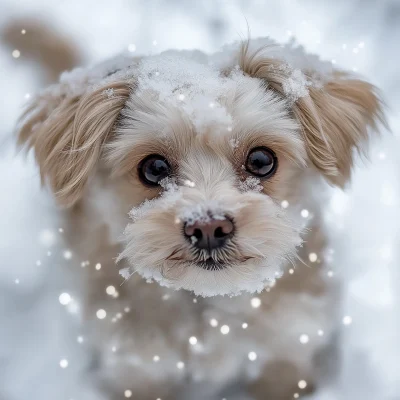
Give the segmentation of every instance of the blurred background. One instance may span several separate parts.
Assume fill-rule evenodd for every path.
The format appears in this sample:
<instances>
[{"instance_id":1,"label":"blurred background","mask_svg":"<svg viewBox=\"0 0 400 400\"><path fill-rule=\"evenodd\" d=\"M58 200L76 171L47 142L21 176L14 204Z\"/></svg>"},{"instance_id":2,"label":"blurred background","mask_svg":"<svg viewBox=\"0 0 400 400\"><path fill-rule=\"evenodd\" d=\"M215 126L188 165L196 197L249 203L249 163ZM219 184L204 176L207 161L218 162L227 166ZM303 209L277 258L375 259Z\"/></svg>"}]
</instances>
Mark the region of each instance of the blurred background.
<instances>
[{"instance_id":1,"label":"blurred background","mask_svg":"<svg viewBox=\"0 0 400 400\"><path fill-rule=\"evenodd\" d=\"M86 349L79 337L79 320L73 311L61 305L59 297L66 282L74 278L56 268L58 254L54 249L63 231L58 225L55 205L46 191L41 191L37 171L30 157L26 160L16 152L12 133L23 104L42 87L54 80L61 67L95 63L122 51L144 54L157 53L170 48L216 51L222 44L246 38L248 23L252 37L269 36L282 43L294 39L310 51L340 67L357 72L381 88L388 107L388 118L392 133L385 132L371 147L370 162L360 162L354 174L352 184L345 192L336 191L327 209L326 218L333 243L330 263L331 273L345 282L343 305L343 336L340 373L332 386L323 388L312 398L320 400L400 400L400 253L400 161L400 70L399 57L400 27L400 0L341 0L329 1L307 0L202 0L115 0L111 1L43 0L0 0L0 85L2 98L0 110L0 221L0 400L81 400L68 395L70 388L78 386L84 400L91 389L89 382L83 385L79 378L87 360ZM59 39L65 42L66 60L54 59L51 54ZM43 27L42 34L36 34L38 26Z\"/></svg>"}]
</instances>

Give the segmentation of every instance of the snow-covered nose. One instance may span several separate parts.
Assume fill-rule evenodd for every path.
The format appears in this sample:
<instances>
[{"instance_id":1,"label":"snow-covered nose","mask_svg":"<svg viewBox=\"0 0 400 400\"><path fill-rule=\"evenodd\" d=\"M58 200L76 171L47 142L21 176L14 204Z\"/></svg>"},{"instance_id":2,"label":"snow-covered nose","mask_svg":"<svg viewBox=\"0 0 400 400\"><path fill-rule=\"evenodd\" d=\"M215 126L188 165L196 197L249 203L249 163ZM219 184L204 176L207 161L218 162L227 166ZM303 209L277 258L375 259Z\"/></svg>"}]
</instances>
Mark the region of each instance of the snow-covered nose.
<instances>
[{"instance_id":1,"label":"snow-covered nose","mask_svg":"<svg viewBox=\"0 0 400 400\"><path fill-rule=\"evenodd\" d=\"M234 232L234 225L232 220L226 216L221 219L210 218L208 221L198 221L191 225L185 224L184 227L184 233L187 238L189 238L194 246L200 249L207 249L210 251L224 246L226 240L232 236Z\"/></svg>"}]
</instances>

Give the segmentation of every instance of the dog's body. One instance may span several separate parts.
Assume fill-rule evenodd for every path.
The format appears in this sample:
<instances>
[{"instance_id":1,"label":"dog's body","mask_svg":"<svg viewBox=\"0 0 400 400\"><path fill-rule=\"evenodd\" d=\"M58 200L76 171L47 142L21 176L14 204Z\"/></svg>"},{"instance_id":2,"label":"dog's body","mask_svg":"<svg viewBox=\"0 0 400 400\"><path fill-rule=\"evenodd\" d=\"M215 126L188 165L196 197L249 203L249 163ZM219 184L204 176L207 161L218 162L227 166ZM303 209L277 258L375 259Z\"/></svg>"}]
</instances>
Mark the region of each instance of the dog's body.
<instances>
[{"instance_id":1,"label":"dog's body","mask_svg":"<svg viewBox=\"0 0 400 400\"><path fill-rule=\"evenodd\" d=\"M118 398L127 388L139 399L216 399L220 398L289 399L296 393L308 393L320 379L331 378L336 356L330 348L335 345L339 313L338 296L338 282L329 276L329 269L324 266L325 235L321 226L319 205L311 192L307 199L293 207L298 215L303 207L311 212L309 230L299 256L309 265L287 266L295 271L284 275L270 291L233 297L218 297L203 298L182 290L176 291L161 287L156 283L148 283L136 274L121 286L121 280L116 271L115 258L121 249L117 239L127 214L112 202L117 187L111 187L107 177L99 176L83 202L72 210L68 210L62 223L67 247L73 250L74 270L82 282L82 287L71 291L72 297L86 306L83 312L85 339L95 351L97 361L94 373L98 381L103 383L105 392ZM119 293L118 299L106 294L106 287L113 285ZM107 311L106 320L97 320L96 313L99 308ZM312 264L308 261L309 253L318 253L318 263ZM304 379L309 386L301 391L297 383ZM225 335L219 331L224 324L230 327L229 333ZM302 335L310 337L308 344L299 342ZM251 362L248 357L250 352L255 352L257 359ZM191 336L197 337L197 345L188 343ZM90 265L79 267L80 260L89 261ZM184 363L184 369L177 368L179 361ZM261 306L254 302L254 297L261 300ZM235 398L234 391L239 389L243 390ZM101 270L94 268L97 263L101 264Z\"/></svg>"},{"instance_id":2,"label":"dog's body","mask_svg":"<svg viewBox=\"0 0 400 400\"><path fill-rule=\"evenodd\" d=\"M169 53L142 59L120 58L93 69L75 72L63 78L62 82L39 96L24 116L19 139L34 148L43 179L49 183L60 203L71 207L64 213L64 235L75 260L91 261L75 274L82 274L82 285L73 296L82 300L87 336L96 357L92 373L98 376L107 398L119 398L129 389L134 399L291 399L295 393L307 393L327 374L322 365L335 365L330 356L320 357L334 346L337 335L338 285L325 268L327 249L322 214L328 195L323 177L340 186L349 178L354 148L359 148L368 137L367 128L382 116L379 101L371 85L331 71L328 65L307 57L298 49L289 47L271 55L262 51L258 41L208 57L199 52ZM201 249L187 228L193 226L201 233L211 222L229 220L235 228L218 248ZM162 154L173 170L168 179L152 187L143 183L143 162L152 154ZM278 165L268 178L255 179L248 170L249 153L260 148L274 151ZM125 279L122 286L114 262L118 254ZM126 245L119 243L131 210L132 221L126 229ZM99 309L107 311L105 320L95 317ZM118 294L107 294L106 287L115 286Z\"/></svg>"}]
</instances>

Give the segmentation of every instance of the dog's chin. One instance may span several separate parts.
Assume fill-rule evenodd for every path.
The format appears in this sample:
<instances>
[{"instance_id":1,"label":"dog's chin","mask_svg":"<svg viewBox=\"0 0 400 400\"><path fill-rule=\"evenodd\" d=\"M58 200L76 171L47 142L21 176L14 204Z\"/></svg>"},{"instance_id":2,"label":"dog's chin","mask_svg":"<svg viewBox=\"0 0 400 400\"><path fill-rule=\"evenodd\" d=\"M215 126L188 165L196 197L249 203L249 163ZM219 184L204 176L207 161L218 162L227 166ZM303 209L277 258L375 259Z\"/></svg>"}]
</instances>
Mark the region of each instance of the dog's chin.
<instances>
[{"instance_id":1,"label":"dog's chin","mask_svg":"<svg viewBox=\"0 0 400 400\"><path fill-rule=\"evenodd\" d=\"M200 261L193 263L196 267L202 268L208 271L212 271L225 269L226 268L230 265L234 264L234 262L232 261L221 261L215 260L210 257L210 258L207 259L203 261Z\"/></svg>"},{"instance_id":2,"label":"dog's chin","mask_svg":"<svg viewBox=\"0 0 400 400\"><path fill-rule=\"evenodd\" d=\"M184 289L192 292L196 295L207 297L222 295L235 296L244 292L253 293L258 293L267 287L272 287L275 283L276 279L282 275L282 264L277 261L271 263L266 259L250 259L244 262L236 261L229 261L223 262L210 259L209 260L193 262L194 261L170 261L166 260L157 266L137 268L136 272L148 281L156 281L162 286L168 287L177 290Z\"/></svg>"}]
</instances>

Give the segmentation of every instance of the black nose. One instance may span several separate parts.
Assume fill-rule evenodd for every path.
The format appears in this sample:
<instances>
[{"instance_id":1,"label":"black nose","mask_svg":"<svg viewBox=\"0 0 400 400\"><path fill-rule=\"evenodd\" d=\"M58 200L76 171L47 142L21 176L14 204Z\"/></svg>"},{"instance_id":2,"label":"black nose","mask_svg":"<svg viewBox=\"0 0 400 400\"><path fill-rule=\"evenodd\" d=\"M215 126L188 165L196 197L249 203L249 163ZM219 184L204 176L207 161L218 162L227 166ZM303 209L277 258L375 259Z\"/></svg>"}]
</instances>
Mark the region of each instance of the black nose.
<instances>
[{"instance_id":1,"label":"black nose","mask_svg":"<svg viewBox=\"0 0 400 400\"><path fill-rule=\"evenodd\" d=\"M208 222L197 222L191 225L184 225L184 233L187 238L189 238L194 246L200 249L206 249L210 250L219 248L223 246L228 238L229 238L233 235L234 227L232 220L227 217L220 219L211 218Z\"/></svg>"}]
</instances>

